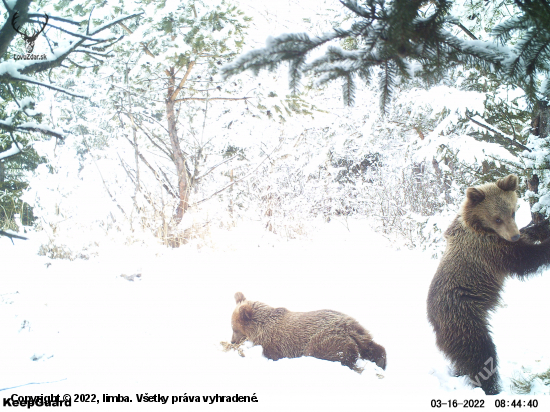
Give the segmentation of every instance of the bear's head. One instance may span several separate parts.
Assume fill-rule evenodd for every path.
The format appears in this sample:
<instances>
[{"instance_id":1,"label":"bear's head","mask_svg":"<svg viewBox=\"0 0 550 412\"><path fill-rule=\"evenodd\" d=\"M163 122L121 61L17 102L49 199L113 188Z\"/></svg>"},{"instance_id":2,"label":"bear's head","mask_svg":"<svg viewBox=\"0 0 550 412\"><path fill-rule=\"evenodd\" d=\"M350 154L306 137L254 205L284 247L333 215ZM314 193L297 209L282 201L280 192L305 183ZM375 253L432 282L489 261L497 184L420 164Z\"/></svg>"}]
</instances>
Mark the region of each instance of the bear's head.
<instances>
[{"instance_id":1,"label":"bear's head","mask_svg":"<svg viewBox=\"0 0 550 412\"><path fill-rule=\"evenodd\" d=\"M462 218L465 224L477 232L484 233L495 233L505 240L514 242L520 239L520 234L515 219L515 214L517 207L517 196L516 191L518 187L518 177L512 174L494 183L490 183L475 187L468 188L466 193L467 197L462 206Z\"/></svg>"},{"instance_id":2,"label":"bear's head","mask_svg":"<svg viewBox=\"0 0 550 412\"><path fill-rule=\"evenodd\" d=\"M247 338L247 333L249 324L252 319L253 311L252 302L246 300L245 296L240 292L235 293L235 298L237 305L232 315L232 325L233 333L231 343L234 344L241 342Z\"/></svg>"}]
</instances>

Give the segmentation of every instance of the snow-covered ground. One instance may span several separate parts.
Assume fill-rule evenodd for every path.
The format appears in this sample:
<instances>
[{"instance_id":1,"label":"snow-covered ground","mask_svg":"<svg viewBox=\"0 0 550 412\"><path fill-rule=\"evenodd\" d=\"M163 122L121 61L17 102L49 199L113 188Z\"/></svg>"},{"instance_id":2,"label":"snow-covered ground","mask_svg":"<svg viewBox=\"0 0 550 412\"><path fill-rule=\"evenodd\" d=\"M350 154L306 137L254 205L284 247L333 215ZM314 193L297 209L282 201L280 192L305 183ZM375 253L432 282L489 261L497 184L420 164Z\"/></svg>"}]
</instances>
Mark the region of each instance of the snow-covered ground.
<instances>
[{"instance_id":1,"label":"snow-covered ground","mask_svg":"<svg viewBox=\"0 0 550 412\"><path fill-rule=\"evenodd\" d=\"M0 371L0 396L55 394L96 394L101 404L72 406L94 410L175 410L171 396L201 396L199 405L184 404L183 408L198 409L207 403L202 396L229 395L257 396L258 403L215 403L219 409L246 408L257 410L306 410L344 408L358 410L430 410L430 399L461 399L484 398L481 389L471 389L464 378L450 377L447 363L439 353L424 311L427 290L438 263L424 252L393 249L387 240L369 229L366 221L335 221L321 225L304 240L283 241L251 223L239 225L229 232L212 233L213 247L197 250L193 245L171 250L160 246L120 246L104 243L98 256L89 260L52 260L37 255L35 241L17 241L14 247L7 238L0 238L0 259L3 263L0 290ZM311 358L268 360L261 355L261 347L246 348L242 358L234 351L224 352L219 342L231 340L230 317L235 304L233 295L240 290L247 298L296 311L334 309L355 317L388 352L388 370L382 371L369 362L362 375L336 363ZM550 272L526 282L508 280L503 305L493 317L493 327L505 392L509 394L509 378L544 371L550 367L547 298L550 287ZM137 403L137 394L170 396L165 406ZM103 394L128 396L132 404L102 403ZM542 404L549 387L540 387L534 391ZM142 275L131 282L121 276Z\"/></svg>"}]
</instances>

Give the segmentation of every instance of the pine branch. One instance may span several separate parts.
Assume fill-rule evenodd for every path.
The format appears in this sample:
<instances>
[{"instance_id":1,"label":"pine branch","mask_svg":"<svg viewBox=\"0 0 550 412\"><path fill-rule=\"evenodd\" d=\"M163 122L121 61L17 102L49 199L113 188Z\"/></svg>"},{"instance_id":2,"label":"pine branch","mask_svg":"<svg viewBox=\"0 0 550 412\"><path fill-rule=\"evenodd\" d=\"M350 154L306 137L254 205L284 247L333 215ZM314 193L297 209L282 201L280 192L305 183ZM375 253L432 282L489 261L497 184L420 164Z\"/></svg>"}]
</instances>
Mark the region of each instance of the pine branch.
<instances>
[{"instance_id":1,"label":"pine branch","mask_svg":"<svg viewBox=\"0 0 550 412\"><path fill-rule=\"evenodd\" d=\"M382 72L380 78L379 88L380 92L380 109L383 114L385 114L393 93L393 89L395 84L395 78L396 73L391 61L386 61L382 66Z\"/></svg>"},{"instance_id":2,"label":"pine branch","mask_svg":"<svg viewBox=\"0 0 550 412\"><path fill-rule=\"evenodd\" d=\"M473 118L469 115L467 114L466 116L471 122L488 130L496 135L503 140L515 146L520 149L530 152L531 152L531 149L512 139L511 139L503 134L503 133L487 124L478 121Z\"/></svg>"},{"instance_id":3,"label":"pine branch","mask_svg":"<svg viewBox=\"0 0 550 412\"><path fill-rule=\"evenodd\" d=\"M538 41L534 42L531 48L529 55L529 62L527 65L528 70L525 70L529 76L535 76L537 69L543 71L547 68L548 58L550 47L550 36L546 38L539 38L543 36L539 36Z\"/></svg>"},{"instance_id":4,"label":"pine branch","mask_svg":"<svg viewBox=\"0 0 550 412\"><path fill-rule=\"evenodd\" d=\"M404 79L408 79L411 77L410 74L410 67L406 60L397 56L392 60L394 62L397 69L398 69L399 75L401 77Z\"/></svg>"},{"instance_id":5,"label":"pine branch","mask_svg":"<svg viewBox=\"0 0 550 412\"><path fill-rule=\"evenodd\" d=\"M347 106L353 106L355 99L355 84L353 78L353 73L348 72L342 76L343 80L343 86L342 84L344 103Z\"/></svg>"},{"instance_id":6,"label":"pine branch","mask_svg":"<svg viewBox=\"0 0 550 412\"><path fill-rule=\"evenodd\" d=\"M298 61L294 65L295 69L301 67L309 52L322 45L343 35L342 33L334 32L323 36L311 38L306 33L290 34L285 34L275 38L269 38L265 48L251 51L241 56L231 63L222 67L221 72L223 78L226 79L231 76L250 70L256 75L263 69L273 71L283 62L289 62Z\"/></svg>"},{"instance_id":7,"label":"pine branch","mask_svg":"<svg viewBox=\"0 0 550 412\"><path fill-rule=\"evenodd\" d=\"M394 0L390 2L383 0L340 0L342 4L352 13L354 19L348 29L337 27L328 33L316 38L303 33L287 34L268 39L265 48L248 52L222 68L224 79L249 69L255 74L264 69L273 70L283 63L289 62L289 88L295 92L303 75L310 74L316 76L318 86L341 77L344 83L343 89L344 101L352 102L352 77L356 74L365 81L371 81L373 67L381 67L383 74L379 80L381 107L385 111L398 80L418 76L430 85L442 79L449 69L459 66L478 66L485 70L498 71L506 65L507 69L519 74L524 61L528 61L529 56L537 61L532 66L532 72L546 70L543 64L547 54L546 41L548 37L536 38L538 48L518 49L517 55L507 47L480 40L457 20L449 14L453 5L453 1L441 0L430 2L429 12L424 8L427 2L423 0ZM502 41L510 37L512 32L525 28L538 27L542 37L549 31L541 28L550 27L550 15L539 12L541 22L534 24L534 17L523 14L499 25L493 34ZM348 38L355 39L360 50L345 51L328 43ZM328 45L326 53L310 62L306 62L310 52L324 45ZM451 24L458 26L469 38L463 40L449 32L446 28ZM532 0L538 4L544 0Z\"/></svg>"},{"instance_id":8,"label":"pine branch","mask_svg":"<svg viewBox=\"0 0 550 412\"><path fill-rule=\"evenodd\" d=\"M364 7L358 5L356 0L340 0L340 3L353 12L358 15L366 19L371 19L375 18L375 4L372 2L370 2L370 12Z\"/></svg>"},{"instance_id":9,"label":"pine branch","mask_svg":"<svg viewBox=\"0 0 550 412\"><path fill-rule=\"evenodd\" d=\"M522 30L528 30L531 26L531 22L523 15L518 16L514 16L497 25L493 27L491 33L493 37L503 45L511 39L512 32Z\"/></svg>"},{"instance_id":10,"label":"pine branch","mask_svg":"<svg viewBox=\"0 0 550 412\"><path fill-rule=\"evenodd\" d=\"M530 28L524 35L515 47L519 52L515 58L508 63L507 68L507 73L509 77L515 80L521 77L525 74L525 69L529 62L529 56L531 49L532 44L536 41L537 33L534 28Z\"/></svg>"},{"instance_id":11,"label":"pine branch","mask_svg":"<svg viewBox=\"0 0 550 412\"><path fill-rule=\"evenodd\" d=\"M299 89L301 77L302 70L304 66L304 58L296 58L289 61L289 88L293 94L297 94Z\"/></svg>"}]
</instances>

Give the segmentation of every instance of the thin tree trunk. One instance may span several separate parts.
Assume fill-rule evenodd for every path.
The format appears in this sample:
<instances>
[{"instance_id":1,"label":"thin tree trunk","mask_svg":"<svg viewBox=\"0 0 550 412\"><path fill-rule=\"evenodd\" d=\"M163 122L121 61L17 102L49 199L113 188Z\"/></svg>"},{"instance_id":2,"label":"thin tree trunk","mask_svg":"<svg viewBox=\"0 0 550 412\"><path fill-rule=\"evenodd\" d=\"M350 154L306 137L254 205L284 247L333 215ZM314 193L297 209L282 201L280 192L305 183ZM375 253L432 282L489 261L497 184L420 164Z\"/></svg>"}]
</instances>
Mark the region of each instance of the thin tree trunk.
<instances>
[{"instance_id":1,"label":"thin tree trunk","mask_svg":"<svg viewBox=\"0 0 550 412\"><path fill-rule=\"evenodd\" d=\"M535 106L531 124L531 133L539 138L544 139L550 136L550 108L545 102L539 101ZM528 190L532 191L533 193L538 194L539 182L539 178L537 174L534 174L528 181ZM543 215L537 212L531 212L532 219L531 224L537 224L542 223L545 219ZM536 198L532 197L529 201L531 208L536 201Z\"/></svg>"},{"instance_id":2,"label":"thin tree trunk","mask_svg":"<svg viewBox=\"0 0 550 412\"><path fill-rule=\"evenodd\" d=\"M5 178L5 167L4 162L0 161L0 184L1 186L4 182Z\"/></svg>"},{"instance_id":3,"label":"thin tree trunk","mask_svg":"<svg viewBox=\"0 0 550 412\"><path fill-rule=\"evenodd\" d=\"M139 161L139 156L137 136L137 129L133 115L133 107L131 99L131 93L127 92L128 107L128 111L131 122L131 127L133 139L134 144L135 160L136 167L135 186L133 198L134 208L130 215L130 228L133 232L133 215L134 209L139 215L139 207L137 201L138 192L140 191L140 184ZM128 76L130 68L126 67L125 77L126 89L129 90L129 80Z\"/></svg>"},{"instance_id":4,"label":"thin tree trunk","mask_svg":"<svg viewBox=\"0 0 550 412\"><path fill-rule=\"evenodd\" d=\"M189 182L190 177L187 168L186 159L180 147L180 141L177 133L175 109L175 94L177 94L175 82L175 71L173 67L169 70L170 72L169 82L167 92L166 107L168 130L171 145L172 155L172 159L175 165L178 178L178 195L179 201L174 218L177 224L180 222L189 205L189 195L190 191Z\"/></svg>"}]
</instances>

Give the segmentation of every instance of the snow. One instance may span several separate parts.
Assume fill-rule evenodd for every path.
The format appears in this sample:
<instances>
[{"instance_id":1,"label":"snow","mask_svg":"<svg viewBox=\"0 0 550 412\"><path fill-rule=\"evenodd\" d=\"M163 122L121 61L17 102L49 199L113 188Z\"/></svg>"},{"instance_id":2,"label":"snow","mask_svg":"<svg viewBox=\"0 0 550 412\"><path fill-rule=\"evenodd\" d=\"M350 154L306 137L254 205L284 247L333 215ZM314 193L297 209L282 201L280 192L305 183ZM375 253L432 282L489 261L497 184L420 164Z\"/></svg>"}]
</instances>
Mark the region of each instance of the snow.
<instances>
[{"instance_id":1,"label":"snow","mask_svg":"<svg viewBox=\"0 0 550 412\"><path fill-rule=\"evenodd\" d=\"M0 259L3 263L3 281L0 291L0 324L3 334L0 368L11 372L0 376L0 389L17 387L3 392L0 396L81 393L127 395L137 405L137 393L190 396L236 395L257 396L261 410L346 407L357 409L367 404L384 410L413 405L413 409L427 410L431 399L482 398L482 390L470 388L464 378L450 377L447 364L435 346L434 336L425 314L426 292L438 263L421 251L395 251L386 239L370 230L364 221L334 222L321 225L309 240L283 241L252 223L213 234L214 247L198 251L190 246L172 250L151 244L128 246L113 243L101 245L99 256L88 260L53 260L35 255L39 234L26 234L32 239L12 246L9 240L0 237ZM368 361L364 372L360 375L336 363L310 358L268 360L261 355L261 347L245 347L243 359L235 351L223 352L220 341L231 341L230 316L235 305L233 295L240 290L247 298L296 311L330 308L354 316L388 352L388 370L382 371ZM511 377L544 371L550 367L549 342L545 305L550 279L546 273L527 282L508 280L504 297L505 306L496 311L492 323L506 395ZM549 394L547 386L535 385L533 394ZM95 410L112 410L104 402ZM130 282L121 276L142 275Z\"/></svg>"},{"instance_id":2,"label":"snow","mask_svg":"<svg viewBox=\"0 0 550 412\"><path fill-rule=\"evenodd\" d=\"M3 159L13 156L21 152L20 148L14 144L12 144L10 148L0 153L0 160Z\"/></svg>"},{"instance_id":3,"label":"snow","mask_svg":"<svg viewBox=\"0 0 550 412\"><path fill-rule=\"evenodd\" d=\"M27 129L42 130L45 132L49 132L57 134L63 136L64 134L63 132L59 130L55 130L55 129L46 125L34 122L24 122L18 125L18 127L22 129Z\"/></svg>"},{"instance_id":4,"label":"snow","mask_svg":"<svg viewBox=\"0 0 550 412\"><path fill-rule=\"evenodd\" d=\"M0 64L0 75L8 74L13 77L19 77L22 79L26 79L26 78L30 79L29 77L21 76L19 72L19 70L23 69L26 65L24 62L20 61L5 61L1 63Z\"/></svg>"}]
</instances>

